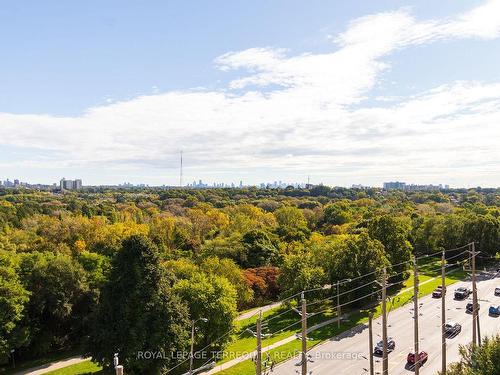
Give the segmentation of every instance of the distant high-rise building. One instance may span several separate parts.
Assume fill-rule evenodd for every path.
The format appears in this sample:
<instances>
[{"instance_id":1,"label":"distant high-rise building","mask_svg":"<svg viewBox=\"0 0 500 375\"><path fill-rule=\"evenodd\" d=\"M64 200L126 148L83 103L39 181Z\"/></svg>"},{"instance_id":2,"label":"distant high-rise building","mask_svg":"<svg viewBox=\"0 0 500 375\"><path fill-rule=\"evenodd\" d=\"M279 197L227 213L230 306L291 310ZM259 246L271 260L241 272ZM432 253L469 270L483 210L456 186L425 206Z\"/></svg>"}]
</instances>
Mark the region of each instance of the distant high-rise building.
<instances>
[{"instance_id":1,"label":"distant high-rise building","mask_svg":"<svg viewBox=\"0 0 500 375\"><path fill-rule=\"evenodd\" d=\"M395 182L384 182L383 187L384 190L403 190L406 188L406 184L405 182L401 182L397 181Z\"/></svg>"},{"instance_id":2,"label":"distant high-rise building","mask_svg":"<svg viewBox=\"0 0 500 375\"><path fill-rule=\"evenodd\" d=\"M64 178L63 177L60 181L60 189L63 190L78 190L82 189L82 181L81 179L71 180L67 180Z\"/></svg>"}]
</instances>

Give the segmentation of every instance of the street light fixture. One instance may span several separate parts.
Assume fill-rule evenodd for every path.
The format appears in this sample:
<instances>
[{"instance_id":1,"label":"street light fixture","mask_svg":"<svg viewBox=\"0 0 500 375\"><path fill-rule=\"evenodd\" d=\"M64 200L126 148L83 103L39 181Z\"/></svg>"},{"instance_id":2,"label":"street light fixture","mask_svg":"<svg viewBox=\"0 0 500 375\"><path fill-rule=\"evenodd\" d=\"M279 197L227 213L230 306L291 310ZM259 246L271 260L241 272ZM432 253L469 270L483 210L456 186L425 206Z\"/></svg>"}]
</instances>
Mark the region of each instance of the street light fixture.
<instances>
[{"instance_id":1,"label":"street light fixture","mask_svg":"<svg viewBox=\"0 0 500 375\"><path fill-rule=\"evenodd\" d=\"M193 373L193 369L194 349L194 340L195 326L198 321L208 322L208 318L199 318L195 320L192 320L191 325L191 340L190 355L189 374L190 375L194 374Z\"/></svg>"},{"instance_id":2,"label":"street light fixture","mask_svg":"<svg viewBox=\"0 0 500 375\"><path fill-rule=\"evenodd\" d=\"M12 359L13 365L14 370L15 368L15 349L11 349L10 351Z\"/></svg>"},{"instance_id":3,"label":"street light fixture","mask_svg":"<svg viewBox=\"0 0 500 375\"><path fill-rule=\"evenodd\" d=\"M339 289L340 285L342 285L351 281L351 279L350 278L346 279L337 281L336 285L337 297L337 312L338 320L337 318L338 324L338 328L340 328L341 320L341 311L340 300Z\"/></svg>"}]
</instances>

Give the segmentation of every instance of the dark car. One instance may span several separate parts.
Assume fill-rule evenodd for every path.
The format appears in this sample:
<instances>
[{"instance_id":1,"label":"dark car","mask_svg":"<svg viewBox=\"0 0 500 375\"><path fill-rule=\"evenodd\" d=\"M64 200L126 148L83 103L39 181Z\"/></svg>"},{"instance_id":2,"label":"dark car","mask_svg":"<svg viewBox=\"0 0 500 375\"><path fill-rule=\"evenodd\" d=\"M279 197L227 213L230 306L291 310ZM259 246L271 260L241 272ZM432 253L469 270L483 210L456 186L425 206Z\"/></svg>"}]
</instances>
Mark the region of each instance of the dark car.
<instances>
[{"instance_id":1,"label":"dark car","mask_svg":"<svg viewBox=\"0 0 500 375\"><path fill-rule=\"evenodd\" d=\"M417 357L414 352L410 352L407 357L407 362L412 365L414 365L415 364L417 359L419 360L420 364L423 364L427 361L428 357L428 353L424 351L421 351Z\"/></svg>"},{"instance_id":2,"label":"dark car","mask_svg":"<svg viewBox=\"0 0 500 375\"><path fill-rule=\"evenodd\" d=\"M445 324L445 334L450 336L454 336L461 332L461 325L455 322L450 321Z\"/></svg>"},{"instance_id":3,"label":"dark car","mask_svg":"<svg viewBox=\"0 0 500 375\"><path fill-rule=\"evenodd\" d=\"M374 354L379 355L383 355L383 341L379 341L376 346L374 350ZM388 338L387 343L387 349L389 353L395 349L395 342L392 338Z\"/></svg>"},{"instance_id":4,"label":"dark car","mask_svg":"<svg viewBox=\"0 0 500 375\"><path fill-rule=\"evenodd\" d=\"M500 306L491 305L489 308L489 315L494 316L500 316Z\"/></svg>"},{"instance_id":5,"label":"dark car","mask_svg":"<svg viewBox=\"0 0 500 375\"><path fill-rule=\"evenodd\" d=\"M466 306L466 312L471 313L473 312L473 303L468 303ZM477 306L477 310L481 309L480 308L480 304L478 302Z\"/></svg>"},{"instance_id":6,"label":"dark car","mask_svg":"<svg viewBox=\"0 0 500 375\"><path fill-rule=\"evenodd\" d=\"M471 292L472 293L470 289L463 287L461 287L456 289L454 295L455 299L462 300L470 296Z\"/></svg>"},{"instance_id":7,"label":"dark car","mask_svg":"<svg viewBox=\"0 0 500 375\"><path fill-rule=\"evenodd\" d=\"M500 296L500 287L496 287L494 293L495 296Z\"/></svg>"},{"instance_id":8,"label":"dark car","mask_svg":"<svg viewBox=\"0 0 500 375\"><path fill-rule=\"evenodd\" d=\"M435 298L441 298L442 296L443 291L443 287L442 286L438 286L432 293L432 297ZM446 294L446 289L445 292Z\"/></svg>"}]
</instances>

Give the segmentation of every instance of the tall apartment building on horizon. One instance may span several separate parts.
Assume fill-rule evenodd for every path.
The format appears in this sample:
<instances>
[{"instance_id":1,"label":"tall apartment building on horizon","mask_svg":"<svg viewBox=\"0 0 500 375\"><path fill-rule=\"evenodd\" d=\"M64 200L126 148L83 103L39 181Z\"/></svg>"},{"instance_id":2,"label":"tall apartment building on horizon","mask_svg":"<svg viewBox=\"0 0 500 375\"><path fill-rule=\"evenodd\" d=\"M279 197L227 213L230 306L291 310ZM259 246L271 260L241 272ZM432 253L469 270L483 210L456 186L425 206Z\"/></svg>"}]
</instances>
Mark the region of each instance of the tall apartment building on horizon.
<instances>
[{"instance_id":1,"label":"tall apartment building on horizon","mask_svg":"<svg viewBox=\"0 0 500 375\"><path fill-rule=\"evenodd\" d=\"M63 190L78 190L82 189L82 181L81 179L69 180L62 178L60 181L60 189Z\"/></svg>"}]
</instances>

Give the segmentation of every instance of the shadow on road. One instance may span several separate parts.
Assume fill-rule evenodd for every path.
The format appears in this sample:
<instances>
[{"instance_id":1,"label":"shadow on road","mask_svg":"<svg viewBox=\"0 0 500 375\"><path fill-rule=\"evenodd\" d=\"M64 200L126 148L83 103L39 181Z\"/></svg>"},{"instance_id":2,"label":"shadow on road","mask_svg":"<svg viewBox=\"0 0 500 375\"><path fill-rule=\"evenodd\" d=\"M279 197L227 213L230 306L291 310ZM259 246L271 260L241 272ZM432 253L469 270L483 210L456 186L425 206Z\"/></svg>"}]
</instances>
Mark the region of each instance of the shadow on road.
<instances>
[{"instance_id":1,"label":"shadow on road","mask_svg":"<svg viewBox=\"0 0 500 375\"><path fill-rule=\"evenodd\" d=\"M339 341L345 338L352 337L359 334L368 329L368 326L363 324L364 325L359 325L344 332L330 339L330 341Z\"/></svg>"}]
</instances>

